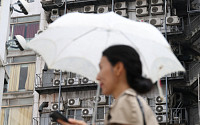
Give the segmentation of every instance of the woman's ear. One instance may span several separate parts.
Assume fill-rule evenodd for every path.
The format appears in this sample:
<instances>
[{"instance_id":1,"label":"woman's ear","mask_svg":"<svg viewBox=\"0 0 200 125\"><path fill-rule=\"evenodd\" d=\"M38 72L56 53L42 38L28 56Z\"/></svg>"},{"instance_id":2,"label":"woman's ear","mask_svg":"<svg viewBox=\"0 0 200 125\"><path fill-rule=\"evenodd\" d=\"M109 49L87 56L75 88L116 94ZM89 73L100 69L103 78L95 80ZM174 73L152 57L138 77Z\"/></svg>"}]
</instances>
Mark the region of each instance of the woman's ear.
<instances>
[{"instance_id":1,"label":"woman's ear","mask_svg":"<svg viewBox=\"0 0 200 125\"><path fill-rule=\"evenodd\" d=\"M116 76L117 76L121 75L124 70L124 66L122 62L119 62L115 64L114 68L114 72Z\"/></svg>"}]
</instances>

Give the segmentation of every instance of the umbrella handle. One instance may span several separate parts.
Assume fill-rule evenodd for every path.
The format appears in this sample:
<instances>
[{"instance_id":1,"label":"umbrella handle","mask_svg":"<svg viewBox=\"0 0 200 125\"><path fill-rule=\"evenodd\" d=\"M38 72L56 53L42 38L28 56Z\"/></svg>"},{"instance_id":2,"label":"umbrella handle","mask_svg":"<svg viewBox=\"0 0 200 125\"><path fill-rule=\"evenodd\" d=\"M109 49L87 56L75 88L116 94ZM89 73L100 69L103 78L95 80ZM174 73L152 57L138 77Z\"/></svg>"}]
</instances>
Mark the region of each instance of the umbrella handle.
<instances>
[{"instance_id":1,"label":"umbrella handle","mask_svg":"<svg viewBox=\"0 0 200 125\"><path fill-rule=\"evenodd\" d=\"M95 123L96 115L97 109L98 99L100 92L100 85L101 84L97 83L97 87L96 98L95 102L94 111L92 118L92 125L96 124Z\"/></svg>"}]
</instances>

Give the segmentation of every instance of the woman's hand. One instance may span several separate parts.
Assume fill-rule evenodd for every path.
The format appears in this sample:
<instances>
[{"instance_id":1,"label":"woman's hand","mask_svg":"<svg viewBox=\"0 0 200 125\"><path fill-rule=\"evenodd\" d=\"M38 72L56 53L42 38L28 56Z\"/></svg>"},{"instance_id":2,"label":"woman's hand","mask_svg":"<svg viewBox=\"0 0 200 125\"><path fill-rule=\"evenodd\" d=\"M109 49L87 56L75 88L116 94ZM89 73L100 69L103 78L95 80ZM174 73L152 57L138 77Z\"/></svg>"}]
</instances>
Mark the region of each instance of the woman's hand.
<instances>
[{"instance_id":1,"label":"woman's hand","mask_svg":"<svg viewBox=\"0 0 200 125\"><path fill-rule=\"evenodd\" d=\"M76 120L70 118L68 119L69 123L63 121L59 119L58 118L57 122L63 125L87 125L84 121Z\"/></svg>"}]
</instances>

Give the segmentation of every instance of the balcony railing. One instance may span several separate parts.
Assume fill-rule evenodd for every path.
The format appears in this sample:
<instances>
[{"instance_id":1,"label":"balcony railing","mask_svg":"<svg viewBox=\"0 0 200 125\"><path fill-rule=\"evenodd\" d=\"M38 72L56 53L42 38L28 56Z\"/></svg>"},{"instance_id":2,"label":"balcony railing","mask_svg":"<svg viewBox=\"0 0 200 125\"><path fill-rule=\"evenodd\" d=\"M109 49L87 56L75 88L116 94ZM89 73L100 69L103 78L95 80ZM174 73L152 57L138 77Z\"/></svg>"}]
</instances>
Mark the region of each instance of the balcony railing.
<instances>
[{"instance_id":1,"label":"balcony railing","mask_svg":"<svg viewBox=\"0 0 200 125\"><path fill-rule=\"evenodd\" d=\"M170 111L170 118L169 116L170 120L170 123L173 124L180 124L187 123L188 119L188 115L186 109L187 108L171 108Z\"/></svg>"},{"instance_id":2,"label":"balcony railing","mask_svg":"<svg viewBox=\"0 0 200 125\"><path fill-rule=\"evenodd\" d=\"M34 117L33 120L33 125L52 125L50 124L55 122L52 122L50 117ZM85 120L88 125L93 123L91 123L92 117L86 117L84 118L80 115L69 115L71 116L68 115L69 118L74 118L78 120ZM106 114L97 114L97 118L102 118L103 115L103 119L96 119L95 124L96 125L104 125L104 121Z\"/></svg>"},{"instance_id":3,"label":"balcony railing","mask_svg":"<svg viewBox=\"0 0 200 125\"><path fill-rule=\"evenodd\" d=\"M90 80L85 77L75 77L71 78L67 77L67 75L63 73L62 75L62 79L60 82L60 78L59 74L51 73L44 73L42 74L36 74L35 85L35 89L38 93L42 94L57 93L59 89L59 85L61 84L61 90L64 92L80 91L89 90L96 90L97 86L97 84L95 82Z\"/></svg>"}]
</instances>

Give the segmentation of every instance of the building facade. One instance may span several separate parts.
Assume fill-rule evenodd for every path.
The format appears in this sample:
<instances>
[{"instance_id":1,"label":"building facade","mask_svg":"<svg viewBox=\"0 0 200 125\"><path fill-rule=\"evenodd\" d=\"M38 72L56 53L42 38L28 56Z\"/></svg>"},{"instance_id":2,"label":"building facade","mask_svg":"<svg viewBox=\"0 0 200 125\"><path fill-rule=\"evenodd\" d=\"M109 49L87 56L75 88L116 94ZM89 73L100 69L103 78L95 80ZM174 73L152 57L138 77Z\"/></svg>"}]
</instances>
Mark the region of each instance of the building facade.
<instances>
[{"instance_id":1,"label":"building facade","mask_svg":"<svg viewBox=\"0 0 200 125\"><path fill-rule=\"evenodd\" d=\"M155 113L157 119L160 124L187 125L194 125L199 124L199 108L198 82L200 70L200 26L199 1L183 0L168 0L166 3L165 0L115 0L113 6L111 0L67 0L67 4L64 0L28 0L30 12L27 16L13 11L10 21L10 29L9 40L13 40L15 35L21 35L28 41L49 27L47 26L65 13L77 12L84 13L105 13L114 10L114 12L124 17L141 22L152 24L165 35L171 46L173 51L182 64L186 68L186 73L181 72L169 74L166 78L161 79L163 91L168 102L160 100L158 91L156 85L150 93L142 95ZM73 118L86 121L87 123L91 123L92 115L94 111L94 102L96 98L96 92L97 86L94 82L83 76L69 72L62 72L48 68L42 58L31 50L20 51L19 49L8 45L7 50L7 59L5 67L7 76L4 81L4 94L3 92L1 119L0 125L15 124L52 125L56 124L49 119L49 115L52 111L59 110L67 117ZM114 100L111 96L106 96L101 94L98 98L98 106L97 111L96 124L102 125L106 114L110 106ZM61 85L61 92L59 97L59 85ZM16 115L16 113L21 115Z\"/></svg>"}]
</instances>

